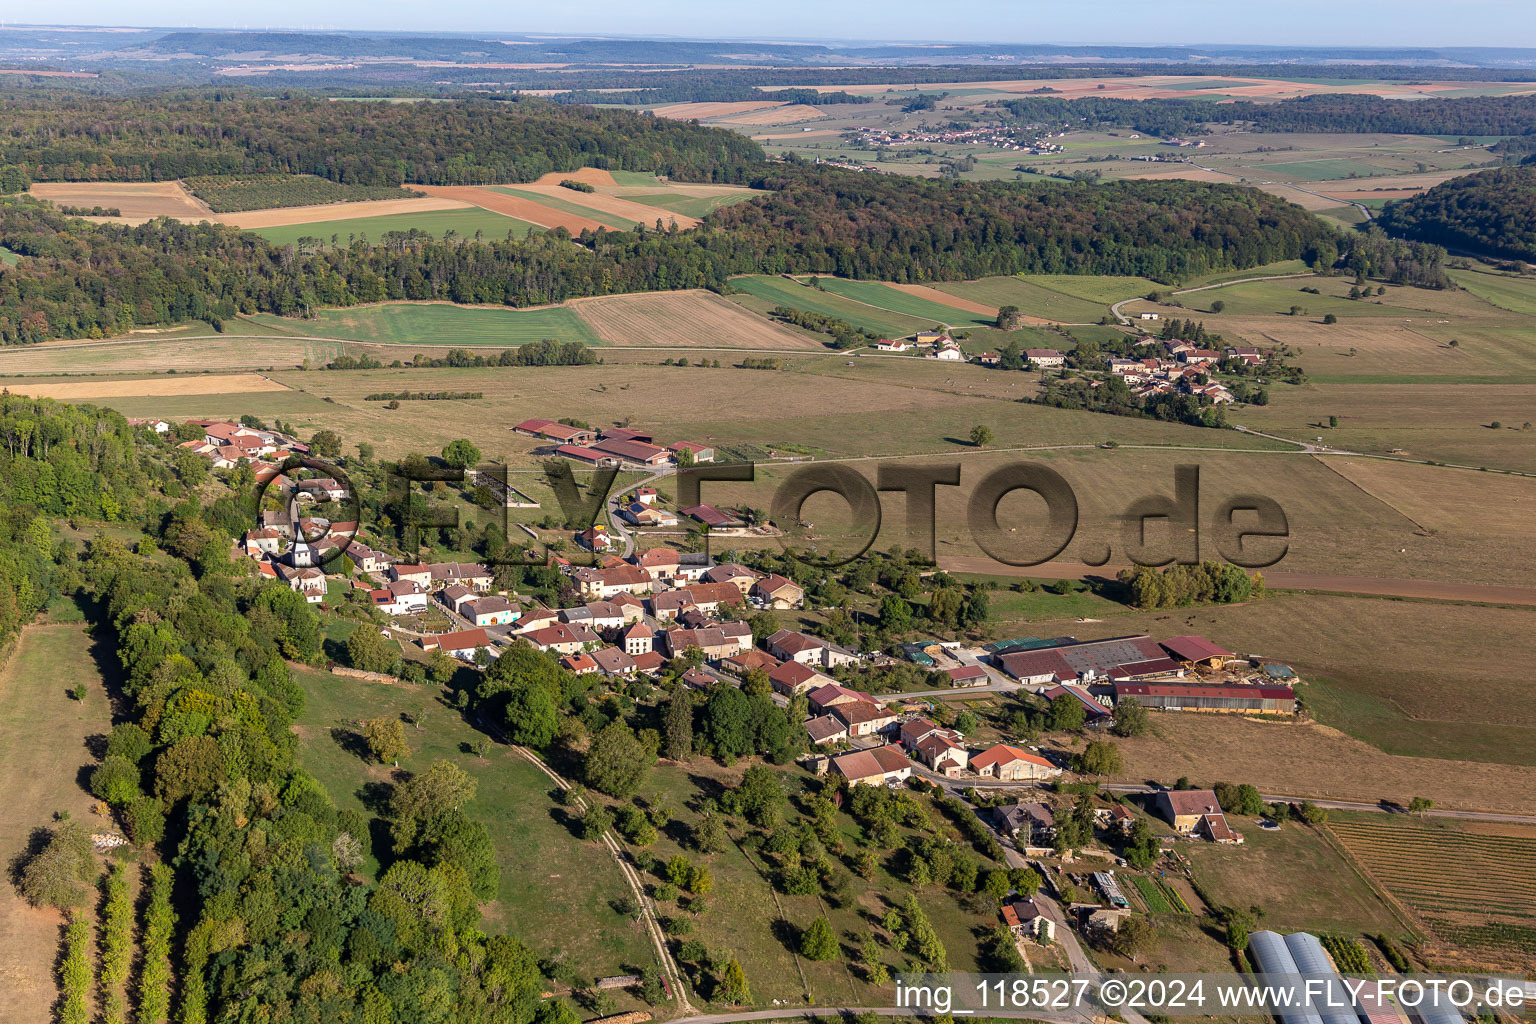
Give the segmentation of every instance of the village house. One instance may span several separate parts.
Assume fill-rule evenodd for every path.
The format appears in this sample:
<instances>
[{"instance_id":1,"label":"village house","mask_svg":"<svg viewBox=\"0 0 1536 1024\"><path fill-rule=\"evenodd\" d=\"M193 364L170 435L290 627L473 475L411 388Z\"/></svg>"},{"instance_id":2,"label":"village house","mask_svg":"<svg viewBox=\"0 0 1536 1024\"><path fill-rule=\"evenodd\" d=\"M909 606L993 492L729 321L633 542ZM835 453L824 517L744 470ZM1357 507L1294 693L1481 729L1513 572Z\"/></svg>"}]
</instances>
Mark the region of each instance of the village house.
<instances>
[{"instance_id":1,"label":"village house","mask_svg":"<svg viewBox=\"0 0 1536 1024\"><path fill-rule=\"evenodd\" d=\"M970 767L978 775L994 778L1000 781L1033 781L1058 777L1063 772L1044 757L1018 747L1005 744L998 744L971 758Z\"/></svg>"},{"instance_id":2,"label":"village house","mask_svg":"<svg viewBox=\"0 0 1536 1024\"><path fill-rule=\"evenodd\" d=\"M987 685L990 681L985 669L978 665L966 665L962 666L947 668L943 670L951 679L951 685L962 688Z\"/></svg>"},{"instance_id":3,"label":"village house","mask_svg":"<svg viewBox=\"0 0 1536 1024\"><path fill-rule=\"evenodd\" d=\"M829 712L846 726L850 737L859 737L873 735L882 731L895 724L899 716L894 712L871 701L861 700L835 704Z\"/></svg>"},{"instance_id":4,"label":"village house","mask_svg":"<svg viewBox=\"0 0 1536 1024\"><path fill-rule=\"evenodd\" d=\"M799 608L803 602L805 589L787 578L776 574L771 574L757 581L752 588L752 594L760 598L767 607L780 610Z\"/></svg>"},{"instance_id":5,"label":"village house","mask_svg":"<svg viewBox=\"0 0 1536 1024\"><path fill-rule=\"evenodd\" d=\"M841 721L830 715L826 715L806 720L805 725L806 731L810 738L813 745L819 746L847 740L848 736L846 728Z\"/></svg>"},{"instance_id":6,"label":"village house","mask_svg":"<svg viewBox=\"0 0 1536 1024\"><path fill-rule=\"evenodd\" d=\"M254 551L264 555L273 556L279 554L286 544L286 534L270 526L247 531L244 538L245 546L248 553Z\"/></svg>"},{"instance_id":7,"label":"village house","mask_svg":"<svg viewBox=\"0 0 1536 1024\"><path fill-rule=\"evenodd\" d=\"M831 759L833 767L852 784L879 785L906 780L911 777L913 767L898 745L893 744L849 753Z\"/></svg>"},{"instance_id":8,"label":"village house","mask_svg":"<svg viewBox=\"0 0 1536 1024\"><path fill-rule=\"evenodd\" d=\"M832 668L856 662L859 656L843 648L824 640L788 629L781 629L766 639L764 645L768 652L781 660L791 660L815 667Z\"/></svg>"},{"instance_id":9,"label":"village house","mask_svg":"<svg viewBox=\"0 0 1536 1024\"><path fill-rule=\"evenodd\" d=\"M439 650L448 655L467 662L473 662L481 649L490 650L490 641L484 629L477 628L420 638L424 650Z\"/></svg>"},{"instance_id":10,"label":"village house","mask_svg":"<svg viewBox=\"0 0 1536 1024\"><path fill-rule=\"evenodd\" d=\"M643 504L637 501L624 506L619 513L620 517L636 527L669 527L678 525L680 521L677 515L667 510L651 505Z\"/></svg>"},{"instance_id":11,"label":"village house","mask_svg":"<svg viewBox=\"0 0 1536 1024\"><path fill-rule=\"evenodd\" d=\"M738 606L742 604L740 591L730 583L699 583L654 595L649 602L652 614L659 620L666 621L675 619L691 607L709 615L715 612L722 606Z\"/></svg>"},{"instance_id":12,"label":"village house","mask_svg":"<svg viewBox=\"0 0 1536 1024\"><path fill-rule=\"evenodd\" d=\"M831 677L825 676L798 662L788 661L778 665L768 673L770 682L774 690L786 696L790 697L826 686L835 682Z\"/></svg>"},{"instance_id":13,"label":"village house","mask_svg":"<svg viewBox=\"0 0 1536 1024\"><path fill-rule=\"evenodd\" d=\"M637 671L654 676L658 675L666 666L667 660L660 652L653 649L637 655L632 655Z\"/></svg>"},{"instance_id":14,"label":"village house","mask_svg":"<svg viewBox=\"0 0 1536 1024\"><path fill-rule=\"evenodd\" d=\"M345 500L349 493L344 485L332 478L322 477L300 480L295 485L295 491L301 496L307 496L315 500L338 501Z\"/></svg>"},{"instance_id":15,"label":"village house","mask_svg":"<svg viewBox=\"0 0 1536 1024\"><path fill-rule=\"evenodd\" d=\"M741 594L747 595L759 579L764 578L762 574L736 563L726 563L713 566L703 573L701 578L704 583L728 583L736 587Z\"/></svg>"},{"instance_id":16,"label":"village house","mask_svg":"<svg viewBox=\"0 0 1536 1024\"><path fill-rule=\"evenodd\" d=\"M1222 810L1214 792L1210 790L1192 789L1188 790L1159 790L1155 796L1152 809L1178 832L1182 834L1193 833L1207 815L1220 815Z\"/></svg>"},{"instance_id":17,"label":"village house","mask_svg":"<svg viewBox=\"0 0 1536 1024\"><path fill-rule=\"evenodd\" d=\"M1143 369L1141 362L1137 360L1123 358L1107 357L1107 365L1110 372L1119 375L1124 375L1138 372Z\"/></svg>"},{"instance_id":18,"label":"village house","mask_svg":"<svg viewBox=\"0 0 1536 1024\"><path fill-rule=\"evenodd\" d=\"M386 593L390 596L387 602L374 602L389 615L402 615L426 609L429 595L427 590L413 581L392 581L381 590L370 593Z\"/></svg>"},{"instance_id":19,"label":"village house","mask_svg":"<svg viewBox=\"0 0 1536 1024\"><path fill-rule=\"evenodd\" d=\"M433 581L433 575L430 567L423 564L404 564L398 563L390 566L388 571L392 580L416 583L424 589L429 589Z\"/></svg>"},{"instance_id":20,"label":"village house","mask_svg":"<svg viewBox=\"0 0 1536 1024\"><path fill-rule=\"evenodd\" d=\"M712 447L687 441L680 441L668 446L666 450L672 455L674 461L680 464L684 461L683 452L691 453L693 463L714 462L715 452Z\"/></svg>"},{"instance_id":21,"label":"village house","mask_svg":"<svg viewBox=\"0 0 1536 1024\"><path fill-rule=\"evenodd\" d=\"M675 576L681 564L681 555L674 549L665 547L647 548L633 556L632 563L645 572L655 581L662 582L669 580Z\"/></svg>"},{"instance_id":22,"label":"village house","mask_svg":"<svg viewBox=\"0 0 1536 1024\"><path fill-rule=\"evenodd\" d=\"M464 604L474 599L475 595L473 591L460 584L453 584L437 592L437 597L440 602L457 614L462 614L461 609Z\"/></svg>"},{"instance_id":23,"label":"village house","mask_svg":"<svg viewBox=\"0 0 1536 1024\"><path fill-rule=\"evenodd\" d=\"M602 569L580 568L572 575L583 597L589 600L607 600L621 593L648 594L654 590L654 581L648 573L634 566L623 564L615 567Z\"/></svg>"},{"instance_id":24,"label":"village house","mask_svg":"<svg viewBox=\"0 0 1536 1024\"><path fill-rule=\"evenodd\" d=\"M303 595L307 603L316 604L323 602L327 589L327 583L324 573L318 569L309 567L296 567L278 564L276 568L277 575L295 591Z\"/></svg>"},{"instance_id":25,"label":"village house","mask_svg":"<svg viewBox=\"0 0 1536 1024\"><path fill-rule=\"evenodd\" d=\"M479 593L489 593L494 580L493 574L483 565L476 563L435 563L428 566L432 586L439 587L454 583L464 585Z\"/></svg>"},{"instance_id":26,"label":"village house","mask_svg":"<svg viewBox=\"0 0 1536 1024\"><path fill-rule=\"evenodd\" d=\"M913 750L913 754L932 771L951 777L956 777L967 767L968 751L961 743L940 731L935 731L918 741Z\"/></svg>"},{"instance_id":27,"label":"village house","mask_svg":"<svg viewBox=\"0 0 1536 1024\"><path fill-rule=\"evenodd\" d=\"M365 573L381 573L387 570L392 561L389 556L357 540L354 535L345 548L346 556L351 559L356 569Z\"/></svg>"},{"instance_id":28,"label":"village house","mask_svg":"<svg viewBox=\"0 0 1536 1024\"><path fill-rule=\"evenodd\" d=\"M649 652L654 649L654 631L643 620L631 624L623 629L620 636L625 653L633 657L637 655Z\"/></svg>"},{"instance_id":29,"label":"village house","mask_svg":"<svg viewBox=\"0 0 1536 1024\"><path fill-rule=\"evenodd\" d=\"M847 688L837 683L829 683L806 693L811 714L822 714L841 704L857 701L874 701L870 695Z\"/></svg>"},{"instance_id":30,"label":"village house","mask_svg":"<svg viewBox=\"0 0 1536 1024\"><path fill-rule=\"evenodd\" d=\"M1227 347L1224 354L1227 358L1238 359L1250 366L1258 365L1263 362L1263 356L1259 349L1252 347Z\"/></svg>"},{"instance_id":31,"label":"village house","mask_svg":"<svg viewBox=\"0 0 1536 1024\"><path fill-rule=\"evenodd\" d=\"M929 346L937 344L946 339L946 335L942 331L930 330L917 331L914 337L917 345L922 346Z\"/></svg>"},{"instance_id":32,"label":"village house","mask_svg":"<svg viewBox=\"0 0 1536 1024\"><path fill-rule=\"evenodd\" d=\"M598 663L590 654L583 652L578 653L564 656L560 660L561 667L574 674L581 675L600 672Z\"/></svg>"},{"instance_id":33,"label":"village house","mask_svg":"<svg viewBox=\"0 0 1536 1024\"><path fill-rule=\"evenodd\" d=\"M575 543L584 549L597 553L605 552L612 549L614 542L608 533L607 527L602 525L595 525L576 533L574 537Z\"/></svg>"},{"instance_id":34,"label":"village house","mask_svg":"<svg viewBox=\"0 0 1536 1024\"><path fill-rule=\"evenodd\" d=\"M964 362L966 358L958 343L946 338L931 357L938 360L957 362Z\"/></svg>"},{"instance_id":35,"label":"village house","mask_svg":"<svg viewBox=\"0 0 1536 1024\"><path fill-rule=\"evenodd\" d=\"M1056 349L1027 349L1024 353L1026 361L1031 365L1039 369L1057 368L1065 365L1065 355Z\"/></svg>"},{"instance_id":36,"label":"village house","mask_svg":"<svg viewBox=\"0 0 1536 1024\"><path fill-rule=\"evenodd\" d=\"M754 669L760 668L770 674L780 666L780 662L758 648L750 647L723 660L718 667L741 678Z\"/></svg>"},{"instance_id":37,"label":"village house","mask_svg":"<svg viewBox=\"0 0 1536 1024\"><path fill-rule=\"evenodd\" d=\"M903 339L882 339L877 341L875 347L878 352L906 352L912 347L910 343Z\"/></svg>"},{"instance_id":38,"label":"village house","mask_svg":"<svg viewBox=\"0 0 1536 1024\"><path fill-rule=\"evenodd\" d=\"M1049 806L1039 801L1020 801L1010 805L996 807L993 812L994 824L999 832L1012 839L1022 848L1038 848L1051 846L1055 832L1054 814Z\"/></svg>"},{"instance_id":39,"label":"village house","mask_svg":"<svg viewBox=\"0 0 1536 1024\"><path fill-rule=\"evenodd\" d=\"M636 663L629 655L616 647L609 646L591 652L590 655L604 674L610 676L626 676L633 675L636 671Z\"/></svg>"},{"instance_id":40,"label":"village house","mask_svg":"<svg viewBox=\"0 0 1536 1024\"><path fill-rule=\"evenodd\" d=\"M634 492L636 502L649 507L658 501L658 492L654 487L648 486L642 486Z\"/></svg>"},{"instance_id":41,"label":"village house","mask_svg":"<svg viewBox=\"0 0 1536 1024\"><path fill-rule=\"evenodd\" d=\"M599 645L602 639L585 626L566 623L556 623L521 635L537 649L562 654L573 654L590 645Z\"/></svg>"},{"instance_id":42,"label":"village house","mask_svg":"<svg viewBox=\"0 0 1536 1024\"><path fill-rule=\"evenodd\" d=\"M464 603L461 607L460 613L477 627L512 624L521 614L518 606L499 596L489 595Z\"/></svg>"},{"instance_id":43,"label":"village house","mask_svg":"<svg viewBox=\"0 0 1536 1024\"><path fill-rule=\"evenodd\" d=\"M698 648L706 660L713 662L741 652L750 646L750 633L744 644L741 637L729 636L718 625L699 628L675 628L661 633L668 655L674 658L682 655L690 648Z\"/></svg>"},{"instance_id":44,"label":"village house","mask_svg":"<svg viewBox=\"0 0 1536 1024\"><path fill-rule=\"evenodd\" d=\"M1048 943L1054 940L1054 923L1050 918L1044 915L1034 898L1018 899L1004 904L1000 909L1004 924L1016 938L1029 938Z\"/></svg>"}]
</instances>

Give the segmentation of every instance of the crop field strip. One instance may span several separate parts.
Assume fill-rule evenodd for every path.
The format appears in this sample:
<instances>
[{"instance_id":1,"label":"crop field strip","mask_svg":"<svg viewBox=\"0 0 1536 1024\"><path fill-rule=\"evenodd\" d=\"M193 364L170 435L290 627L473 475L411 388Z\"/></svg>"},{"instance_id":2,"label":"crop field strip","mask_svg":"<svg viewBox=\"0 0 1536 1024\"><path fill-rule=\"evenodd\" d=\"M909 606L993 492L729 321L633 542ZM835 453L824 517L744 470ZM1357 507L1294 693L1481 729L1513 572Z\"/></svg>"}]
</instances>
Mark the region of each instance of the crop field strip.
<instances>
[{"instance_id":1,"label":"crop field strip","mask_svg":"<svg viewBox=\"0 0 1536 1024\"><path fill-rule=\"evenodd\" d=\"M306 213L315 212L335 218L337 214L356 212L359 216L336 219L306 220L284 218L281 210L225 216L277 245L297 244L301 238L313 238L326 245L333 236L344 246L352 239L366 236L370 242L378 243L386 233L419 230L439 239L451 230L462 237L471 238L478 232L491 239L504 239L509 232L516 237L524 237L539 226L497 212L459 203L449 205L437 200L386 201L377 205L390 208L403 204L422 204L408 211L393 210L372 214L362 210L347 210L345 206L302 207ZM251 218L267 218L274 214L282 223L247 227ZM375 205L360 202L359 207Z\"/></svg>"}]
</instances>

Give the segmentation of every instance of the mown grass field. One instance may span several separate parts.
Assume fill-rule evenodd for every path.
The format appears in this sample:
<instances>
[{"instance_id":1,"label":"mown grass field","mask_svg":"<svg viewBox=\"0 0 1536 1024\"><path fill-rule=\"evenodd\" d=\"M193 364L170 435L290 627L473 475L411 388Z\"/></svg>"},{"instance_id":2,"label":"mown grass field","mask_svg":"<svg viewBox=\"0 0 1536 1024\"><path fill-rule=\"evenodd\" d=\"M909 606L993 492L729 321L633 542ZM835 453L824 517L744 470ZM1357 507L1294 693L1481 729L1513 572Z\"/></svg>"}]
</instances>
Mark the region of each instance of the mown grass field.
<instances>
[{"instance_id":1,"label":"mown grass field","mask_svg":"<svg viewBox=\"0 0 1536 1024\"><path fill-rule=\"evenodd\" d=\"M878 282L848 280L824 277L819 279L824 289L880 309L890 310L930 321L929 327L934 323L945 323L956 329L991 325L995 318L945 305L906 293Z\"/></svg>"},{"instance_id":2,"label":"mown grass field","mask_svg":"<svg viewBox=\"0 0 1536 1024\"><path fill-rule=\"evenodd\" d=\"M1023 314L1069 323L1096 323L1107 311L1105 306L1046 287L1028 278L1015 276L980 279L976 281L935 283L934 287L957 296L998 306L1015 304Z\"/></svg>"},{"instance_id":3,"label":"mown grass field","mask_svg":"<svg viewBox=\"0 0 1536 1024\"><path fill-rule=\"evenodd\" d=\"M547 338L596 345L604 343L570 307L549 307L533 309L510 309L457 306L445 303L389 303L354 308L321 310L315 319L300 320L259 313L248 320L296 336L332 337L398 345L444 345L512 347ZM401 353L398 357L409 360L411 353Z\"/></svg>"},{"instance_id":4,"label":"mown grass field","mask_svg":"<svg viewBox=\"0 0 1536 1024\"><path fill-rule=\"evenodd\" d=\"M8 798L0 810L0 857L8 866L27 847L33 830L49 826L60 811L89 828L110 827L110 822L91 813L95 800L79 780L82 767L96 763L87 746L87 737L106 734L113 718L92 641L79 621L67 624L27 625L16 642L0 654L6 661L0 669L0 774ZM14 886L7 883L0 892L0 977L4 978L6 1017L19 1021L46 1021L59 993L55 974L63 917L52 909L34 909L25 903ZM77 683L86 685L86 699L75 702L65 692Z\"/></svg>"},{"instance_id":5,"label":"mown grass field","mask_svg":"<svg viewBox=\"0 0 1536 1024\"><path fill-rule=\"evenodd\" d=\"M831 316L847 321L856 327L891 337L901 337L932 326L932 320L879 309L832 292L813 288L784 278L757 275L732 278L731 285L737 291L763 301L744 305L764 313L778 305Z\"/></svg>"},{"instance_id":6,"label":"mown grass field","mask_svg":"<svg viewBox=\"0 0 1536 1024\"><path fill-rule=\"evenodd\" d=\"M440 238L450 231L466 238L482 231L487 238L503 239L510 233L517 237L525 237L534 226L526 222L481 209L475 208L430 211L257 228L252 231L276 245L298 244L301 238L318 239L321 244L330 244L333 235L339 244L348 244L350 239L366 236L370 242L378 243L384 234L415 229Z\"/></svg>"},{"instance_id":7,"label":"mown grass field","mask_svg":"<svg viewBox=\"0 0 1536 1024\"><path fill-rule=\"evenodd\" d=\"M1242 907L1257 905L1265 912L1260 926L1284 932L1304 930L1351 934L1384 933L1402 938L1407 930L1382 900L1318 831L1298 823L1287 823L1277 833L1258 829L1252 819L1228 819L1246 840L1240 847L1230 847L1207 843L1180 844L1179 851L1190 859L1195 880L1203 891L1218 904Z\"/></svg>"},{"instance_id":8,"label":"mown grass field","mask_svg":"<svg viewBox=\"0 0 1536 1024\"><path fill-rule=\"evenodd\" d=\"M1450 270L1448 275L1461 287L1497 307L1521 314L1536 315L1536 279L1496 273L1461 270Z\"/></svg>"},{"instance_id":9,"label":"mown grass field","mask_svg":"<svg viewBox=\"0 0 1536 1024\"><path fill-rule=\"evenodd\" d=\"M1530 969L1536 958L1536 829L1525 826L1426 818L1407 823L1382 816L1353 814L1337 816L1326 828L1370 877L1417 914L1438 941L1435 953L1463 962L1490 959Z\"/></svg>"},{"instance_id":10,"label":"mown grass field","mask_svg":"<svg viewBox=\"0 0 1536 1024\"><path fill-rule=\"evenodd\" d=\"M567 824L565 812L552 799L553 782L508 747L493 744L484 761L472 753L483 734L462 719L459 713L439 700L437 687L370 683L314 671L301 671L296 674L307 695L306 708L298 723L301 764L323 783L339 807L353 809L375 818L373 871L388 850L387 827L378 817L380 788L392 784L392 770L360 758L346 723L369 718L426 713L424 728L407 730L412 754L400 762L406 771L421 771L437 760L448 759L474 777L479 788L469 811L491 829L502 879L496 901L484 907L487 931L517 934L540 955L561 950L587 978L628 972L628 968L650 964L655 957L639 925L616 912L610 904L629 891L617 866L602 845L580 841Z\"/></svg>"},{"instance_id":11,"label":"mown grass field","mask_svg":"<svg viewBox=\"0 0 1536 1024\"><path fill-rule=\"evenodd\" d=\"M745 192L711 196L696 196L679 193L639 194L619 194L627 200L649 206L654 206L690 217L701 218L718 209L753 198L755 193Z\"/></svg>"}]
</instances>

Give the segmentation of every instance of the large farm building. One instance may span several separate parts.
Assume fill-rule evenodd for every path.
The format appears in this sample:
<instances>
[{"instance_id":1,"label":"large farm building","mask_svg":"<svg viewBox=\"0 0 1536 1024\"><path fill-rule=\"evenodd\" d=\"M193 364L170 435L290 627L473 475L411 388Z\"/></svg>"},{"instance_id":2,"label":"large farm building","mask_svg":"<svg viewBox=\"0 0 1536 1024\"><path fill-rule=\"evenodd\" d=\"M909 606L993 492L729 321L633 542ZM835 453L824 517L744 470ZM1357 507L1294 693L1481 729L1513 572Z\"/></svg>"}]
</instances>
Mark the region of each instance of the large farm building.
<instances>
[{"instance_id":1,"label":"large farm building","mask_svg":"<svg viewBox=\"0 0 1536 1024\"><path fill-rule=\"evenodd\" d=\"M1115 683L1115 699L1117 703L1127 698L1135 698L1143 707L1165 710L1224 712L1252 712L1292 714L1295 710L1295 694L1290 688L1283 686L1262 686L1238 684L1206 684L1182 681L1173 683L1119 682Z\"/></svg>"}]
</instances>

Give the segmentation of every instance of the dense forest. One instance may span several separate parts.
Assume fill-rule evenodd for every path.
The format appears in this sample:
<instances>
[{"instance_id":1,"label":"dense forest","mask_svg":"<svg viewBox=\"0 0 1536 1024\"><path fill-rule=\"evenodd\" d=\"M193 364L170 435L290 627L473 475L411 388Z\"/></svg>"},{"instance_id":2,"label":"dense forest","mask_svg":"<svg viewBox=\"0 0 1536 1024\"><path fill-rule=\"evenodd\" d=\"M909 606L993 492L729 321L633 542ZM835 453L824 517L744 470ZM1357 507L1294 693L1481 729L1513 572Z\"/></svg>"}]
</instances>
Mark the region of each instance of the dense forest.
<instances>
[{"instance_id":1,"label":"dense forest","mask_svg":"<svg viewBox=\"0 0 1536 1024\"><path fill-rule=\"evenodd\" d=\"M34 181L153 181L204 175L283 173L311 174L347 185L470 184L530 181L545 173L572 171L585 166L658 172L687 181L738 181L764 156L756 144L734 133L624 111L560 105L526 97L462 100L451 103L334 102L314 97L266 98L235 91L132 98L103 98L78 95L30 96L0 101L0 164L23 164Z\"/></svg>"},{"instance_id":2,"label":"dense forest","mask_svg":"<svg viewBox=\"0 0 1536 1024\"><path fill-rule=\"evenodd\" d=\"M1091 97L1068 99L1039 95L998 102L994 107L1031 124L1115 124L1162 136L1193 133L1206 123L1245 123L1255 130L1268 132L1387 133L1472 136L1489 135L1524 135L1536 133L1536 95L1467 97L1405 101L1358 94L1323 94L1267 103L1245 101L1225 102L1197 99L1158 99L1136 100Z\"/></svg>"},{"instance_id":3,"label":"dense forest","mask_svg":"<svg viewBox=\"0 0 1536 1024\"><path fill-rule=\"evenodd\" d=\"M1378 221L1388 231L1415 239L1482 255L1536 261L1536 164L1516 167L1492 169L1448 180L1417 196L1387 206Z\"/></svg>"},{"instance_id":4,"label":"dense forest","mask_svg":"<svg viewBox=\"0 0 1536 1024\"><path fill-rule=\"evenodd\" d=\"M774 191L762 200L730 206L711 214L700 229L686 232L601 232L572 241L563 231L501 240L440 240L418 232L388 234L374 246L361 239L346 247L300 251L222 226L159 220L132 228L69 219L26 197L0 199L0 245L27 258L0 270L0 344L28 343L58 337L99 337L142 326L205 318L217 327L240 312L304 315L321 308L406 298L525 306L611 293L692 288L726 289L729 276L744 273L808 273L909 282L964 279L1022 272L1141 275L1161 281L1296 258L1335 260L1343 244L1330 227L1293 205L1252 189L1206 183L1131 181L1099 185L929 182L821 168L761 165L753 184Z\"/></svg>"}]
</instances>

